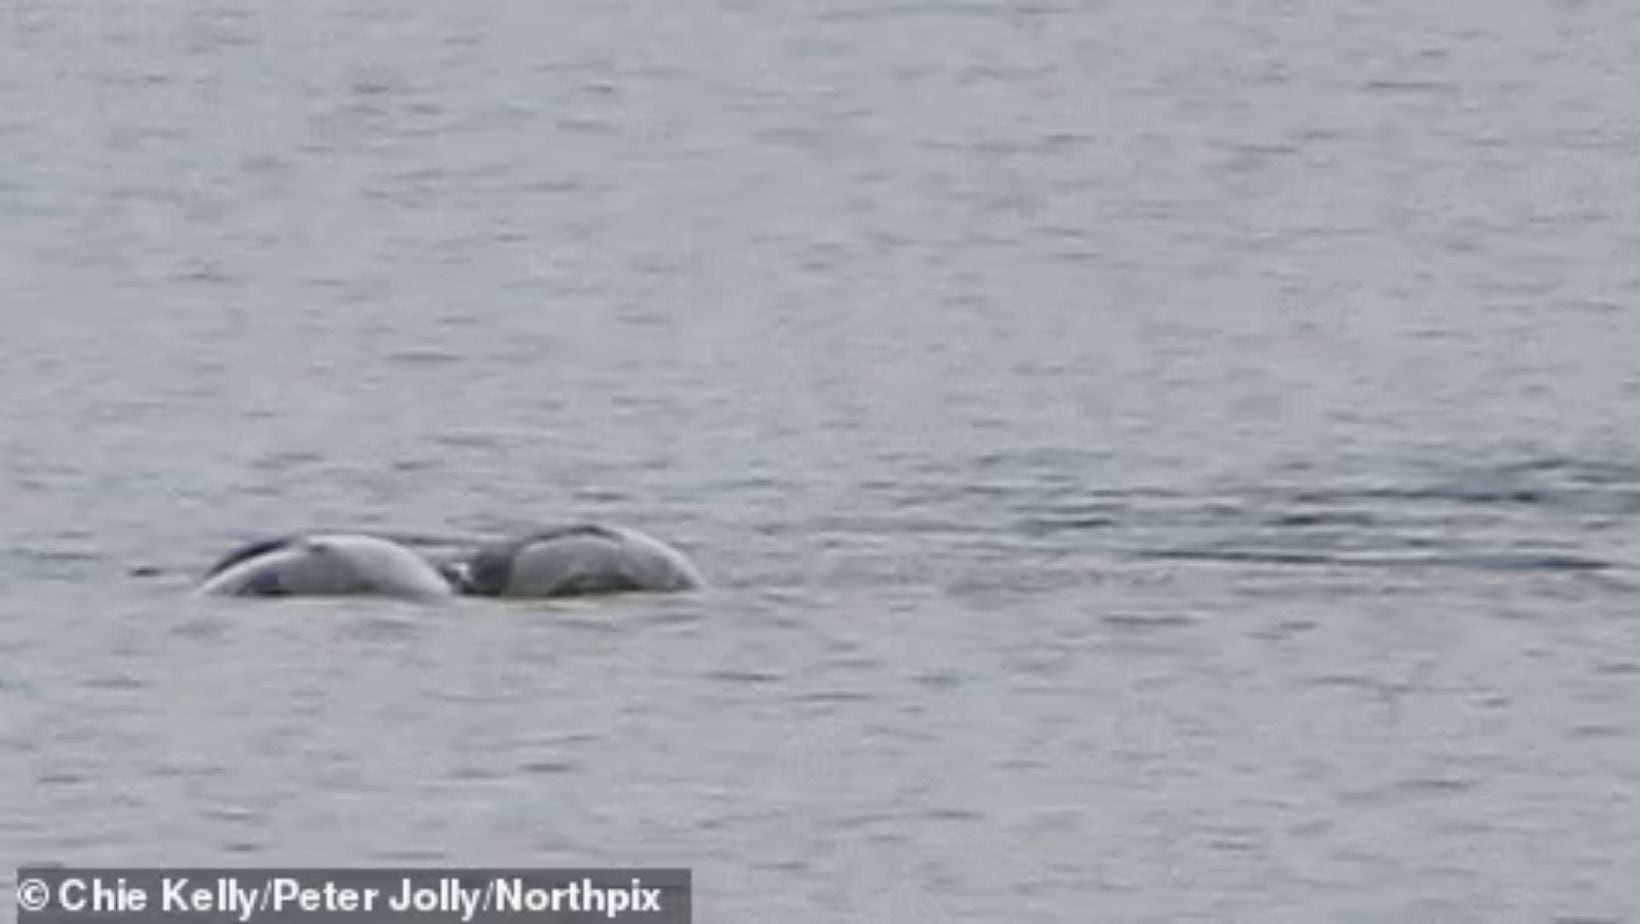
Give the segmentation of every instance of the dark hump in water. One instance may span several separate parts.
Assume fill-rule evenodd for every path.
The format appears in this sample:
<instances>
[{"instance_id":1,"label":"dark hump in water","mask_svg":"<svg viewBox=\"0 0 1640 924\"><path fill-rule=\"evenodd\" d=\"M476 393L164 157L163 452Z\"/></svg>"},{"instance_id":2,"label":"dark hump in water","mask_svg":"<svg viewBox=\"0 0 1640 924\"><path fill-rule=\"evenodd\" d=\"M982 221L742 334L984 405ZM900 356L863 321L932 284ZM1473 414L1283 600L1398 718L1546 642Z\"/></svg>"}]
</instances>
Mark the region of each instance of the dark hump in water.
<instances>
[{"instance_id":1,"label":"dark hump in water","mask_svg":"<svg viewBox=\"0 0 1640 924\"><path fill-rule=\"evenodd\" d=\"M299 537L293 536L280 537L258 540L237 548L220 559L209 569L206 575L207 579L216 575L242 562L288 546L297 541Z\"/></svg>"},{"instance_id":2,"label":"dark hump in water","mask_svg":"<svg viewBox=\"0 0 1640 924\"><path fill-rule=\"evenodd\" d=\"M577 524L542 531L515 539L490 544L478 550L467 563L466 592L477 595L494 596L503 595L511 582L515 559L524 548L540 542L579 536L595 536L619 540L619 534L604 527L592 524ZM565 594L600 592L609 588L590 586L586 588L567 588Z\"/></svg>"}]
</instances>

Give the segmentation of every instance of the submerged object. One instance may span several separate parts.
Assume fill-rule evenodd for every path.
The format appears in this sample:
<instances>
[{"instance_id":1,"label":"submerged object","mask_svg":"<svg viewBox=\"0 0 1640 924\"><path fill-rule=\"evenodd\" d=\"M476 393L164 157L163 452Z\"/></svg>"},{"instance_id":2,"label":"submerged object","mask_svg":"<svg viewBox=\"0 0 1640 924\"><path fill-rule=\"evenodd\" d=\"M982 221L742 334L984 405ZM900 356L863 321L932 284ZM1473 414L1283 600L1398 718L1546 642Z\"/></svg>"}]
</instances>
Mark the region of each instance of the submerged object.
<instances>
[{"instance_id":1,"label":"submerged object","mask_svg":"<svg viewBox=\"0 0 1640 924\"><path fill-rule=\"evenodd\" d=\"M341 595L370 594L417 599L448 597L454 592L450 582L431 562L397 542L370 535L340 533L289 536L255 542L235 550L215 564L197 590L204 595L242 596Z\"/></svg>"},{"instance_id":2,"label":"submerged object","mask_svg":"<svg viewBox=\"0 0 1640 924\"><path fill-rule=\"evenodd\" d=\"M663 592L695 589L705 584L701 574L681 551L645 533L622 527L584 524L539 531L517 538L489 542L467 540L468 550L423 554L396 540L368 534L326 533L288 535L249 543L229 553L213 565L197 589L203 595L254 597L347 595L373 595L418 599L446 598L456 594L491 597L540 598L635 592Z\"/></svg>"},{"instance_id":3,"label":"submerged object","mask_svg":"<svg viewBox=\"0 0 1640 924\"><path fill-rule=\"evenodd\" d=\"M483 546L468 558L446 565L445 575L463 594L521 598L561 597L611 593L680 591L701 587L704 581L700 573L682 552L646 534L627 528L585 524L557 528Z\"/></svg>"}]
</instances>

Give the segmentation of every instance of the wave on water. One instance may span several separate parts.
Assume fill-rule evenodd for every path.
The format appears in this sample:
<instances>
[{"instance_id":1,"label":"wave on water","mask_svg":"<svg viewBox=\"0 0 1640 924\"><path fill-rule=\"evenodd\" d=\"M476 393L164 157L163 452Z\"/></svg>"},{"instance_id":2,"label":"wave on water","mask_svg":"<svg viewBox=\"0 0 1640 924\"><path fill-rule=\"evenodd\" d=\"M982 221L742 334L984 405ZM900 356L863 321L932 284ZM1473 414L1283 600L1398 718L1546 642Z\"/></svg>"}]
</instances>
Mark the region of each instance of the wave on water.
<instances>
[{"instance_id":1,"label":"wave on water","mask_svg":"<svg viewBox=\"0 0 1640 924\"><path fill-rule=\"evenodd\" d=\"M1439 567L1489 571L1611 571L1636 567L1640 537L1630 538L1640 514L1640 464L1558 457L1488 466L1426 466L1409 473L1330 480L1318 473L1203 492L1097 490L1035 506L1017 521L1020 531L1054 544L1096 542L1121 557L1248 564L1390 568Z\"/></svg>"}]
</instances>

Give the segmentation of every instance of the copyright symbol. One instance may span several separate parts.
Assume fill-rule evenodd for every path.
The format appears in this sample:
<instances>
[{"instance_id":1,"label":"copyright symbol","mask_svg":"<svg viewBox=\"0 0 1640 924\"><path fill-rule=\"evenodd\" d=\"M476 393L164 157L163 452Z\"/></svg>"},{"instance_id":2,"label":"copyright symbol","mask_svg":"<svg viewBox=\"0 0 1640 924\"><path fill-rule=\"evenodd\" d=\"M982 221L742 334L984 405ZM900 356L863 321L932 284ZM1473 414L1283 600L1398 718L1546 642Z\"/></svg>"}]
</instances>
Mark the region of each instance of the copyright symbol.
<instances>
[{"instance_id":1,"label":"copyright symbol","mask_svg":"<svg viewBox=\"0 0 1640 924\"><path fill-rule=\"evenodd\" d=\"M20 911L34 912L42 911L49 907L51 895L51 890L47 883L39 879L25 879L18 883L16 891L18 907Z\"/></svg>"}]
</instances>

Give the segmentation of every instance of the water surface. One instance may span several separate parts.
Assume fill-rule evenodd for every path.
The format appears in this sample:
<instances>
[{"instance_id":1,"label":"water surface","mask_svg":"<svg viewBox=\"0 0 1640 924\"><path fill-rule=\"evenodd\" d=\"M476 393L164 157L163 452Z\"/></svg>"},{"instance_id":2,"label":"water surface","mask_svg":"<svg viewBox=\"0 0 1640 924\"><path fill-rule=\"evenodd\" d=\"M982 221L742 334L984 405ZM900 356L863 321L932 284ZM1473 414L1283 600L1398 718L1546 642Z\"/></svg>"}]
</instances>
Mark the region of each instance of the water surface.
<instances>
[{"instance_id":1,"label":"water surface","mask_svg":"<svg viewBox=\"0 0 1640 924\"><path fill-rule=\"evenodd\" d=\"M420 6L371 2L97 4L14 2L0 16L0 581L0 766L16 783L0 801L0 848L16 862L249 865L680 865L693 867L702 920L1617 921L1640 907L1637 578L1640 165L1632 110L1640 16L1610 5L1516 1L1460 10L1387 0L1336 11L1221 3L484 3ZM547 605L196 601L190 581L222 551L249 537L319 526L473 536L580 518L628 524L678 543L714 580L702 594Z\"/></svg>"}]
</instances>

